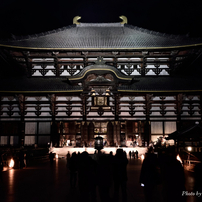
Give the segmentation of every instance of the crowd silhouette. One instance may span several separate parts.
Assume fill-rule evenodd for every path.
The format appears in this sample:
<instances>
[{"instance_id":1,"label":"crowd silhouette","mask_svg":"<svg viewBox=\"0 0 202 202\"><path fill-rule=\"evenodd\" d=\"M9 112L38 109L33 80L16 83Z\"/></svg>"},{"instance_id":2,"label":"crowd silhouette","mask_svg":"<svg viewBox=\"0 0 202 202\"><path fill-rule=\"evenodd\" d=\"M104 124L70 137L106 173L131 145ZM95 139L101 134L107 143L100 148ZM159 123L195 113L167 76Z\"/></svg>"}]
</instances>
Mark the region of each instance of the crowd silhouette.
<instances>
[{"instance_id":1,"label":"crowd silhouette","mask_svg":"<svg viewBox=\"0 0 202 202\"><path fill-rule=\"evenodd\" d=\"M125 152L121 149L117 149L115 156L111 152L107 155L100 152L95 154L91 156L85 151L80 154L73 153L67 163L70 173L70 185L73 190L77 186L78 181L78 185L80 196L81 201L90 201L94 202L97 201L96 190L97 187L101 201L105 202L114 201L118 201L120 194L122 197L122 201L125 202L127 201L127 194L126 190L127 178L127 169L128 160ZM114 191L113 195L109 193L113 186ZM121 189L121 194L119 192L119 189Z\"/></svg>"},{"instance_id":2,"label":"crowd silhouette","mask_svg":"<svg viewBox=\"0 0 202 202\"><path fill-rule=\"evenodd\" d=\"M111 152L107 154L101 152L90 154L85 151L80 154L75 152L67 155L67 165L70 175L70 186L72 190L78 188L80 197L80 201L86 201L93 202L97 201L97 197L104 202L119 201L126 202L128 198L127 193L127 183L128 179L127 172L127 165L133 161L128 161L126 152L122 148L118 148L115 155ZM185 184L185 176L183 164L176 159L176 153L168 148L165 150L158 151L158 153L154 152L153 147L149 147L141 166L141 170L139 179L139 183L143 190L145 197L145 202L168 202L173 201L184 202L187 200L187 196L182 194L186 191ZM198 164L195 169L195 190L202 192L202 164ZM138 152L134 152L134 158L138 159ZM133 152L128 152L129 159L131 159ZM197 200L201 201L202 197ZM139 161L134 159L134 162Z\"/></svg>"},{"instance_id":3,"label":"crowd silhouette","mask_svg":"<svg viewBox=\"0 0 202 202\"><path fill-rule=\"evenodd\" d=\"M140 177L140 183L144 187L144 191L145 197L146 202L160 202L158 201L168 202L172 201L185 202L187 197L181 194L186 191L185 184L185 178L183 165L176 158L175 152L168 149L163 151L158 152L158 156L154 153L154 149L151 147L149 147L144 160L142 166Z\"/></svg>"},{"instance_id":4,"label":"crowd silhouette","mask_svg":"<svg viewBox=\"0 0 202 202\"><path fill-rule=\"evenodd\" d=\"M122 148L118 148L115 155L111 152L107 154L100 152L96 152L92 155L85 151L81 153L77 153L75 152L71 154L68 152L66 157L67 161L67 167L69 171L70 179L70 185L71 191L76 190L75 194L79 190L80 201L86 201L93 202L98 201L98 197L103 202L119 202L117 201L127 202L128 200L127 191L128 193L127 184L128 179L127 172L127 167L128 163L141 163L141 159L138 160L138 152L135 156L134 162L133 160L128 161L126 152ZM136 180L143 189L145 197L145 202L167 202L174 201L183 202L187 201L187 198L185 184L185 175L183 165L180 161L177 160L175 151L170 148L162 149L155 153L153 147L149 147L142 164L139 179L135 178L132 180ZM195 178L195 185L193 193L199 193L196 201L202 201L202 163L198 163L195 167L193 175ZM24 153L22 150L18 154L19 168L21 168L28 163L27 158L30 155ZM0 155L0 181L2 184L3 157L4 156ZM50 160L51 169L54 168L54 162L55 154L51 152L49 156ZM128 156L131 160L133 152L129 152Z\"/></svg>"}]
</instances>

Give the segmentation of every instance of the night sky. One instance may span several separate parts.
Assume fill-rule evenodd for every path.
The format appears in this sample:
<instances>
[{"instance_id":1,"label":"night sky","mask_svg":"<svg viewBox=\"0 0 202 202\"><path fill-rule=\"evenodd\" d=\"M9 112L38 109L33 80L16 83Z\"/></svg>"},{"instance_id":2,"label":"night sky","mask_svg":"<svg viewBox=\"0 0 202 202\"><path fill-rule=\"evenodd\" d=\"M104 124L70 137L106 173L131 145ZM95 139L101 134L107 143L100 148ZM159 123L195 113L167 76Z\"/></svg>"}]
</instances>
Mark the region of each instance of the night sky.
<instances>
[{"instance_id":1,"label":"night sky","mask_svg":"<svg viewBox=\"0 0 202 202\"><path fill-rule=\"evenodd\" d=\"M1 32L0 30L1 37L6 37L12 35L27 35L35 34L67 26L72 24L73 18L74 16L78 15L82 17L80 22L96 22L100 23L105 22L120 22L119 15L125 15L128 19L128 24L144 28L155 31L171 34L187 34L193 37L202 37L202 0L192 0L188 1L176 0L126 0L121 1L111 0L106 1L94 0L83 1L79 0L68 1L60 0L55 1L33 0L1 0L0 8L1 28Z\"/></svg>"}]
</instances>

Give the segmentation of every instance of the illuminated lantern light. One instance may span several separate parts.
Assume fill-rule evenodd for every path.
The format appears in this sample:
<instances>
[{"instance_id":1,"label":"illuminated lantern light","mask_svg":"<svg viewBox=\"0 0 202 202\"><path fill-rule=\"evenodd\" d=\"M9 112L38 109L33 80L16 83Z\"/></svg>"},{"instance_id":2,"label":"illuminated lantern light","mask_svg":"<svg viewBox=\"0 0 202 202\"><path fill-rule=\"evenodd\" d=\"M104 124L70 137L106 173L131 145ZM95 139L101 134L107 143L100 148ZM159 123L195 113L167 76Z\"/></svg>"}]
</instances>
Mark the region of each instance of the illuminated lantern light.
<instances>
[{"instance_id":1,"label":"illuminated lantern light","mask_svg":"<svg viewBox=\"0 0 202 202\"><path fill-rule=\"evenodd\" d=\"M144 155L142 153L141 158L142 162L144 159Z\"/></svg>"},{"instance_id":2,"label":"illuminated lantern light","mask_svg":"<svg viewBox=\"0 0 202 202\"><path fill-rule=\"evenodd\" d=\"M190 151L192 150L192 147L189 147L187 148L189 152Z\"/></svg>"},{"instance_id":3,"label":"illuminated lantern light","mask_svg":"<svg viewBox=\"0 0 202 202\"><path fill-rule=\"evenodd\" d=\"M182 163L182 161L179 155L179 153L176 158L179 162L180 160L181 165Z\"/></svg>"},{"instance_id":4,"label":"illuminated lantern light","mask_svg":"<svg viewBox=\"0 0 202 202\"><path fill-rule=\"evenodd\" d=\"M56 154L56 159L58 159L58 154Z\"/></svg>"},{"instance_id":5,"label":"illuminated lantern light","mask_svg":"<svg viewBox=\"0 0 202 202\"><path fill-rule=\"evenodd\" d=\"M9 168L13 168L14 166L14 161L15 160L11 159L9 164Z\"/></svg>"}]
</instances>

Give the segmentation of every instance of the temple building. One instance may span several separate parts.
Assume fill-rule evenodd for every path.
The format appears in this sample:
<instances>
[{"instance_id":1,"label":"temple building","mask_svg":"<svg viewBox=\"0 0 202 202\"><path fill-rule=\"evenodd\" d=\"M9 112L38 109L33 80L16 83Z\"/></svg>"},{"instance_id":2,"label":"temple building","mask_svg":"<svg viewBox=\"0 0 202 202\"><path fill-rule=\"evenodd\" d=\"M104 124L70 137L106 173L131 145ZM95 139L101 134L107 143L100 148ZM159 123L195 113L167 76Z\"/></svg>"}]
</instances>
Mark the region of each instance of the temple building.
<instances>
[{"instance_id":1,"label":"temple building","mask_svg":"<svg viewBox=\"0 0 202 202\"><path fill-rule=\"evenodd\" d=\"M81 23L79 15L73 19L73 24L53 31L22 37L15 36L10 40L0 39L0 146L32 146L36 144L42 147L51 143L55 146L93 146L95 138L98 134L104 138L104 143L109 146L129 146L135 143L141 146L146 146L152 141L156 141L159 136L165 136L181 128L185 125L190 125L202 121L202 83L200 75L196 73L200 68L197 63L202 52L202 39L166 34L140 28L127 24L127 19L121 15L121 22L113 23Z\"/></svg>"}]
</instances>

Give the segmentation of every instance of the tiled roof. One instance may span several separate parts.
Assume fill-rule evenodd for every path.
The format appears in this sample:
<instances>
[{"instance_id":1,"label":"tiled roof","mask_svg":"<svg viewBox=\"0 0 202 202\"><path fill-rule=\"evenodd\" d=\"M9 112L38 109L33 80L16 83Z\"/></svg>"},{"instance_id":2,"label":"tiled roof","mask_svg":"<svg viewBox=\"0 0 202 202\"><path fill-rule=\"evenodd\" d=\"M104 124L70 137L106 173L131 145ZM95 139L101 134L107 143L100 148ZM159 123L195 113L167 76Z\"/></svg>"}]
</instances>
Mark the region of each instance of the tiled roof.
<instances>
[{"instance_id":1,"label":"tiled roof","mask_svg":"<svg viewBox=\"0 0 202 202\"><path fill-rule=\"evenodd\" d=\"M47 49L136 49L169 48L181 46L187 46L199 44L201 45L202 39L191 39L185 36L168 35L144 29L129 25L122 25L119 23L82 23L79 25L74 25L53 31L25 37L23 38L17 38L13 40L7 41L0 41L0 46L8 46L20 48Z\"/></svg>"}]
</instances>

